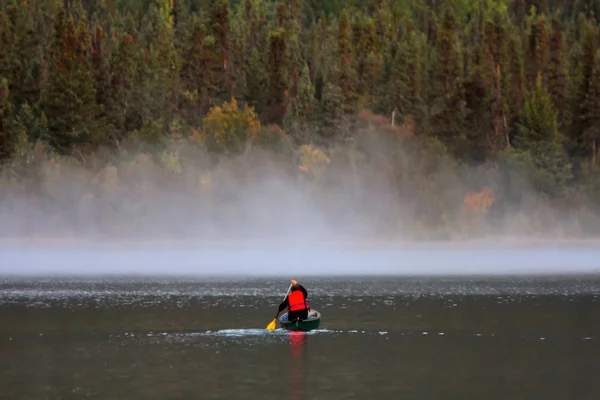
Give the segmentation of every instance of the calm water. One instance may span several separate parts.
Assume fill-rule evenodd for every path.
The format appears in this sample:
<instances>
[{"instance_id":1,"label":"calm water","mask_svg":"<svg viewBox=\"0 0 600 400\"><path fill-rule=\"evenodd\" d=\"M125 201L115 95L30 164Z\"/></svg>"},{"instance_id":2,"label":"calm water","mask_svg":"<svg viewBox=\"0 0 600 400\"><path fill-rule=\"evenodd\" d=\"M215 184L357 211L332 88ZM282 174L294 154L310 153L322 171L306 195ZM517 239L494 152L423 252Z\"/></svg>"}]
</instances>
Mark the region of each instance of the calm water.
<instances>
[{"instance_id":1,"label":"calm water","mask_svg":"<svg viewBox=\"0 0 600 400\"><path fill-rule=\"evenodd\" d=\"M85 278L20 280L16 278L0 279L0 399L282 399L540 399L599 399L600 391L600 278L564 278L474 279L401 279L397 278L305 279L311 305L324 314L321 329L308 334L292 335L283 331L265 332L287 288L287 279L233 281L229 280Z\"/></svg>"}]
</instances>

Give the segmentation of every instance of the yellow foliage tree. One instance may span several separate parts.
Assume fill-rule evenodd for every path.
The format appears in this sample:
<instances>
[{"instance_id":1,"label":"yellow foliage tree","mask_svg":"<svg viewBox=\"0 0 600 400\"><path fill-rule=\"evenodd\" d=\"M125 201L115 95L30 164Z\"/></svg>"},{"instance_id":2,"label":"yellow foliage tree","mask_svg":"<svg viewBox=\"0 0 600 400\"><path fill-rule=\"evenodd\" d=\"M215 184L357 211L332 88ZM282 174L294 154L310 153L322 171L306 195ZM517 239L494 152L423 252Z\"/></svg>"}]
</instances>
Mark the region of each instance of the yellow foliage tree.
<instances>
[{"instance_id":1,"label":"yellow foliage tree","mask_svg":"<svg viewBox=\"0 0 600 400\"><path fill-rule=\"evenodd\" d=\"M205 137L205 142L207 150L225 154L237 154L242 152L248 140L255 140L260 128L260 123L254 110L246 105L240 110L235 99L230 102L226 102L220 107L215 107L211 108L208 114L203 120L203 129Z\"/></svg>"},{"instance_id":2,"label":"yellow foliage tree","mask_svg":"<svg viewBox=\"0 0 600 400\"><path fill-rule=\"evenodd\" d=\"M488 187L484 187L481 191L474 193L468 193L465 197L463 201L463 209L468 219L475 217L484 213L491 207L494 202L494 198L492 190Z\"/></svg>"},{"instance_id":3,"label":"yellow foliage tree","mask_svg":"<svg viewBox=\"0 0 600 400\"><path fill-rule=\"evenodd\" d=\"M317 148L310 145L302 145L299 149L299 163L298 168L302 171L306 173L311 173L317 178L323 172L326 167L330 162L330 160L328 156Z\"/></svg>"}]
</instances>

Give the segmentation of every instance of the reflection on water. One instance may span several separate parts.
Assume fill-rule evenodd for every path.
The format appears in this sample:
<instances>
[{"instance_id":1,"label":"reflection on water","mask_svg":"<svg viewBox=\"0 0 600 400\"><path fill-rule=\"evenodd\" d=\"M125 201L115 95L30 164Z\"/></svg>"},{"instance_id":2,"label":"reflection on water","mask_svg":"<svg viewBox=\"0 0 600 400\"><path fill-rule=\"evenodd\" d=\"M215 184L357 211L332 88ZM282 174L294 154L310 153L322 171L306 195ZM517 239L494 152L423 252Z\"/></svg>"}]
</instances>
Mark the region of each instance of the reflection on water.
<instances>
[{"instance_id":1,"label":"reflection on water","mask_svg":"<svg viewBox=\"0 0 600 400\"><path fill-rule=\"evenodd\" d=\"M306 373L304 370L305 367L304 362L306 335L304 332L289 331L289 339L291 351L291 355L290 359L292 364L290 369L291 373L290 385L294 400L305 398L305 379Z\"/></svg>"},{"instance_id":2,"label":"reflection on water","mask_svg":"<svg viewBox=\"0 0 600 400\"><path fill-rule=\"evenodd\" d=\"M447 280L419 279L305 280L312 305L323 313L320 329L308 333L264 330L286 289L285 281L207 282L181 279L170 281L115 281L100 279L25 282L5 279L0 285L0 398L29 400L69 398L140 399L200 398L205 399L418 399L422 400L443 398L552 400L600 398L598 385L600 344L600 280L593 278L529 280Z\"/></svg>"}]
</instances>

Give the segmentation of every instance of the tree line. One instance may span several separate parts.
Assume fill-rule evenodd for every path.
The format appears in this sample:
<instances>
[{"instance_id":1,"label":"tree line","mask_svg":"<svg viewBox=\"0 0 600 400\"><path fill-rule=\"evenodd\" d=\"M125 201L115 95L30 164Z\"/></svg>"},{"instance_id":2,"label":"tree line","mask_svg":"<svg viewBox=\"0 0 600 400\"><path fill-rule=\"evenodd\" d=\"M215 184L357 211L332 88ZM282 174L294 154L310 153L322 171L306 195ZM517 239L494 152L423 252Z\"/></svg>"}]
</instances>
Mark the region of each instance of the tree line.
<instances>
[{"instance_id":1,"label":"tree line","mask_svg":"<svg viewBox=\"0 0 600 400\"><path fill-rule=\"evenodd\" d=\"M0 156L6 182L17 185L38 174L42 165L69 161L103 176L126 155L132 158L145 155L176 175L185 170L183 159L193 151L202 152L203 176L235 158L263 148L263 155L294 166L292 174L306 176L325 193L335 187L339 196L346 190L336 170L345 170L373 185L378 178L397 204L411 204L411 218L432 229L449 225L448 220L470 221L473 214L490 221L525 207L528 195L567 215L583 232L596 233L591 215L599 211L597 161L600 132L600 33L595 16L600 9L600 1L532 0L213 0L1 0L0 5ZM363 184L360 204L368 202L367 188ZM402 229L394 222L387 230ZM443 191L451 198L438 199Z\"/></svg>"}]
</instances>

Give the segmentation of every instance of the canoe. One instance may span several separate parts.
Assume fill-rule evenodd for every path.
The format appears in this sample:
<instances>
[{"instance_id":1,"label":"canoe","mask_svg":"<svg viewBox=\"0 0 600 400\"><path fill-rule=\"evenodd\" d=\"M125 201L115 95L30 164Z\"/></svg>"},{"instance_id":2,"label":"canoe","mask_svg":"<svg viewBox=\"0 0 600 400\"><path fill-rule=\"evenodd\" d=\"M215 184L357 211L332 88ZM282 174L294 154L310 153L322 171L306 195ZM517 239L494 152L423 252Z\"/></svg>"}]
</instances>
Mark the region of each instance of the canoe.
<instances>
[{"instance_id":1,"label":"canoe","mask_svg":"<svg viewBox=\"0 0 600 400\"><path fill-rule=\"evenodd\" d=\"M299 331L310 331L318 328L320 324L321 318L321 314L315 310L310 310L307 320L297 320L289 321L287 313L283 314L279 319L280 324L281 328L288 330Z\"/></svg>"}]
</instances>

